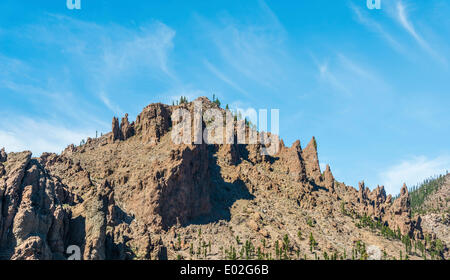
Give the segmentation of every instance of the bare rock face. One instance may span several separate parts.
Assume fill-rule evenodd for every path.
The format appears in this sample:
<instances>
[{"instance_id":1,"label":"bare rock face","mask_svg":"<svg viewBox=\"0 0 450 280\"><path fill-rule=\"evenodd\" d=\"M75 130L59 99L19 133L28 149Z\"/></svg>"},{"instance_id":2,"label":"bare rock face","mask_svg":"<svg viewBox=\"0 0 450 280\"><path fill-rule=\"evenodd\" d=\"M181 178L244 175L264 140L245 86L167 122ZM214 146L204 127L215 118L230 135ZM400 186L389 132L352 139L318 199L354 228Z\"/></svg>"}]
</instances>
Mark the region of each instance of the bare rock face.
<instances>
[{"instance_id":1,"label":"bare rock face","mask_svg":"<svg viewBox=\"0 0 450 280\"><path fill-rule=\"evenodd\" d=\"M369 209L369 213L375 217L379 219L386 213L386 208L388 207L387 200L386 192L385 191L384 186L376 186L378 187L369 194L369 198L371 202L371 208Z\"/></svg>"},{"instance_id":2,"label":"bare rock face","mask_svg":"<svg viewBox=\"0 0 450 280\"><path fill-rule=\"evenodd\" d=\"M411 221L411 217L410 200L406 184L404 184L400 192L400 197L395 200L390 209L388 215L387 219L392 229L400 229L401 235L411 235L414 229L414 227Z\"/></svg>"},{"instance_id":3,"label":"bare rock face","mask_svg":"<svg viewBox=\"0 0 450 280\"><path fill-rule=\"evenodd\" d=\"M337 196L335 188L335 179L331 171L331 169L329 165L327 163L326 168L325 172L324 170L323 176L324 186L328 189L331 194L337 197Z\"/></svg>"},{"instance_id":4,"label":"bare rock face","mask_svg":"<svg viewBox=\"0 0 450 280\"><path fill-rule=\"evenodd\" d=\"M357 202L359 203L360 213L364 213L369 216L381 221L383 217L386 212L386 208L390 207L390 198L388 202L388 200L385 193L384 186L379 186L371 192L365 185L363 181L359 183L359 188Z\"/></svg>"},{"instance_id":5,"label":"bare rock face","mask_svg":"<svg viewBox=\"0 0 450 280\"><path fill-rule=\"evenodd\" d=\"M121 140L121 132L119 124L118 118L114 117L112 121L112 141Z\"/></svg>"},{"instance_id":6,"label":"bare rock face","mask_svg":"<svg viewBox=\"0 0 450 280\"><path fill-rule=\"evenodd\" d=\"M134 123L130 124L128 120L128 114L125 114L125 115L124 119L123 117L120 126L121 136L121 140L126 140L134 135Z\"/></svg>"},{"instance_id":7,"label":"bare rock face","mask_svg":"<svg viewBox=\"0 0 450 280\"><path fill-rule=\"evenodd\" d=\"M0 151L0 163L3 163L7 161L7 153L6 153L4 148L3 147Z\"/></svg>"},{"instance_id":8,"label":"bare rock face","mask_svg":"<svg viewBox=\"0 0 450 280\"><path fill-rule=\"evenodd\" d=\"M56 179L47 174L37 160L31 158L31 153L26 152L17 154L10 154L7 171L6 180L1 192L1 198L3 202L1 219L0 223L1 227L0 252L14 259L63 259L64 247L64 242L68 229L68 221L70 214L63 209L63 204L70 202L70 197L62 184Z\"/></svg>"},{"instance_id":9,"label":"bare rock face","mask_svg":"<svg viewBox=\"0 0 450 280\"><path fill-rule=\"evenodd\" d=\"M221 145L220 148L219 153L224 160L227 164L234 165L238 162L239 156L238 149L237 145L233 144L224 144L226 145Z\"/></svg>"},{"instance_id":10,"label":"bare rock face","mask_svg":"<svg viewBox=\"0 0 450 280\"><path fill-rule=\"evenodd\" d=\"M358 203L362 204L361 206L364 208L366 207L368 203L367 201L368 197L368 193L370 190L365 187L365 185L364 181L360 182L359 181L358 192ZM366 209L361 209L364 211Z\"/></svg>"},{"instance_id":11,"label":"bare rock face","mask_svg":"<svg viewBox=\"0 0 450 280\"><path fill-rule=\"evenodd\" d=\"M7 160L7 155L4 148L3 147L0 151L0 178L4 176L6 172L6 170L4 164ZM1 208L1 201L0 203L0 210ZM1 198L1 194L0 196Z\"/></svg>"},{"instance_id":12,"label":"bare rock face","mask_svg":"<svg viewBox=\"0 0 450 280\"><path fill-rule=\"evenodd\" d=\"M167 227L179 223L184 224L193 218L209 213L211 209L210 196L212 186L210 180L208 164L208 153L206 145L196 145L192 146L186 146L176 152L172 162L177 167L168 170L166 179L162 179L155 178L158 185L162 190L156 193L156 197L159 197L159 206L156 211L162 218L162 226Z\"/></svg>"},{"instance_id":13,"label":"bare rock face","mask_svg":"<svg viewBox=\"0 0 450 280\"><path fill-rule=\"evenodd\" d=\"M195 258L198 253L191 254L191 246L195 246L195 253L201 241L212 242L212 252L200 252L210 259L226 258L220 249L236 243L236 236L248 238L255 247L264 247L269 253L287 233L293 250L299 250L310 258L314 256L301 234L313 234L322 252L349 252L357 238L366 238L380 248L384 248L387 242L395 248L388 253L394 257L403 246L400 242L383 240L378 234L357 227L348 215L366 215L418 240L423 238L421 226L423 222L419 216L412 219L407 188L403 187L400 197L393 202L382 186L370 191L362 181L358 190L337 181L334 177L329 166L321 174L315 137L303 150L299 141L286 148L281 140L277 154L272 156L260 154L265 144L190 145L173 143L170 133L172 125L171 112L179 107L194 112L194 103L184 103L177 106L154 104L147 106L134 122L130 123L127 114L120 120L113 117L112 132L98 138L90 139L82 146L69 145L61 155L45 153L39 158L31 158L31 152L5 154L3 148L0 152L0 259L64 259L65 248L72 245L80 246L82 258L88 260L117 259L173 259L180 255L184 258ZM212 108L221 110L216 104L202 97L203 109ZM258 244L263 239L268 243Z\"/></svg>"},{"instance_id":14,"label":"bare rock face","mask_svg":"<svg viewBox=\"0 0 450 280\"><path fill-rule=\"evenodd\" d=\"M1 209L2 213L0 216L0 248L6 246L8 232L13 222L14 217L17 211L21 197L21 184L25 174L26 169L31 158L31 152L18 153L20 154L11 153L10 156L7 172L2 184L1 189L2 196L1 200L3 204Z\"/></svg>"},{"instance_id":15,"label":"bare rock face","mask_svg":"<svg viewBox=\"0 0 450 280\"><path fill-rule=\"evenodd\" d=\"M146 107L141 114L139 114L137 118L135 127L136 133L142 135L142 139L144 143L157 143L162 136L166 134L171 126L171 113L168 106L158 103L156 104L152 104Z\"/></svg>"},{"instance_id":16,"label":"bare rock face","mask_svg":"<svg viewBox=\"0 0 450 280\"><path fill-rule=\"evenodd\" d=\"M366 215L378 221L382 222L394 231L400 231L401 234L409 236L418 240L423 238L423 232L421 226L421 217L419 216L412 219L411 215L410 200L406 185L403 186L399 197L392 204L392 199L391 195L387 196L383 186L379 186L372 191L371 191L365 186L364 182L359 182L359 190L356 197L356 205L358 205L358 212L362 215Z\"/></svg>"},{"instance_id":17,"label":"bare rock face","mask_svg":"<svg viewBox=\"0 0 450 280\"><path fill-rule=\"evenodd\" d=\"M317 145L315 137L314 136L303 151L302 154L303 158L305 161L306 173L308 177L309 178L317 184L321 184L320 183L322 179L319 163L317 151Z\"/></svg>"},{"instance_id":18,"label":"bare rock face","mask_svg":"<svg viewBox=\"0 0 450 280\"><path fill-rule=\"evenodd\" d=\"M450 244L450 213L442 214L428 213L430 214L426 214L423 218L423 222L421 218L420 221L421 226L423 223L423 228L429 232L436 232L436 236L447 244Z\"/></svg>"},{"instance_id":19,"label":"bare rock face","mask_svg":"<svg viewBox=\"0 0 450 280\"><path fill-rule=\"evenodd\" d=\"M279 156L283 159L283 164L287 169L287 173L292 176L295 181L299 182L306 181L307 177L306 172L304 161L302 157L302 151L300 141L296 141L290 148L287 148L283 145L280 150Z\"/></svg>"},{"instance_id":20,"label":"bare rock face","mask_svg":"<svg viewBox=\"0 0 450 280\"><path fill-rule=\"evenodd\" d=\"M89 201L85 207L86 214L85 225L85 230L86 238L84 250L84 259L89 260L104 260L106 257L105 252L106 230L106 225L105 206L104 201L101 196L96 198Z\"/></svg>"},{"instance_id":21,"label":"bare rock face","mask_svg":"<svg viewBox=\"0 0 450 280\"><path fill-rule=\"evenodd\" d=\"M76 148L74 144L70 144L70 145L66 147L64 151L63 150L62 155L69 156L71 156L75 151L76 153Z\"/></svg>"},{"instance_id":22,"label":"bare rock face","mask_svg":"<svg viewBox=\"0 0 450 280\"><path fill-rule=\"evenodd\" d=\"M39 236L32 236L16 247L14 254L10 259L17 260L49 260L53 259L53 255L51 250L46 242Z\"/></svg>"}]
</instances>

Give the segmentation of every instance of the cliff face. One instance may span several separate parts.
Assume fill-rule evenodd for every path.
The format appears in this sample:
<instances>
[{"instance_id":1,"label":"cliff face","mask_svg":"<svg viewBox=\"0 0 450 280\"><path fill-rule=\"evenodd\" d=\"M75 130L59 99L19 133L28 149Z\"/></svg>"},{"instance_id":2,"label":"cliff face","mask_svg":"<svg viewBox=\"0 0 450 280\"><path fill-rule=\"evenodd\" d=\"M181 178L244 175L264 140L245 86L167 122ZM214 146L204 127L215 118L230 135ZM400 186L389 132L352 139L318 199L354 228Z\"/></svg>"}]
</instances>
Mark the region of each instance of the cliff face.
<instances>
[{"instance_id":1,"label":"cliff face","mask_svg":"<svg viewBox=\"0 0 450 280\"><path fill-rule=\"evenodd\" d=\"M65 243L69 228L70 213L64 208L64 204L70 203L72 198L68 191L58 179L48 174L38 160L31 158L31 152L11 153L3 164L7 164L5 168L5 172L0 181L1 214L0 219L0 250L2 257L17 259L56 259L64 257Z\"/></svg>"},{"instance_id":2,"label":"cliff face","mask_svg":"<svg viewBox=\"0 0 450 280\"><path fill-rule=\"evenodd\" d=\"M129 259L208 258L215 259L228 258L224 249L235 243L237 235L254 243L264 240L264 252L268 251L275 249L275 241L282 240L285 234L291 238L291 250L312 259L319 252L349 252L356 240L371 242L393 256L403 245L398 241L390 241L356 226L352 218L342 213L341 205L360 216L365 215L417 240L424 238L419 222L411 218L406 187L402 188L401 197L393 202L381 186L371 192L362 182L358 191L336 181L329 166L321 174L315 138L303 150L299 141L286 148L281 141L278 153L272 156L261 155L262 144L226 144L222 145L194 144L173 144L170 133L173 127L171 116L174 109L181 108L194 112L193 103L176 106L153 104L147 106L134 122L128 122L128 114L120 120L113 118L112 132L96 139L89 139L85 145L77 147L71 145L61 154L44 154L39 158L31 158L30 152L6 154L5 150L0 150L0 259L62 259L66 257L65 250L70 245L80 246L83 259ZM314 234L318 245L311 250L307 240L300 235ZM218 107L205 98L200 98L205 109ZM203 244L211 242L207 251Z\"/></svg>"}]
</instances>

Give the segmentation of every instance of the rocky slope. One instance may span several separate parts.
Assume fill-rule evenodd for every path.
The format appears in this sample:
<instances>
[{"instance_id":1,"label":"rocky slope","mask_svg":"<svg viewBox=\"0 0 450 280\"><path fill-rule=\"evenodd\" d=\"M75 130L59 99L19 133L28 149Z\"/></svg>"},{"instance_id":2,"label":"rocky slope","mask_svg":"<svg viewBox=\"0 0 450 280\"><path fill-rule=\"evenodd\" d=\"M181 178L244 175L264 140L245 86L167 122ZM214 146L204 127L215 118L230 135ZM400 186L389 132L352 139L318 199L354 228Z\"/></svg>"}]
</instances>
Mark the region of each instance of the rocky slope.
<instances>
[{"instance_id":1,"label":"rocky slope","mask_svg":"<svg viewBox=\"0 0 450 280\"><path fill-rule=\"evenodd\" d=\"M445 175L447 176L435 180L439 182L439 186L437 190L432 193L417 207L421 210L422 224L423 228L445 242L446 244L450 244L450 174Z\"/></svg>"},{"instance_id":2,"label":"rocky slope","mask_svg":"<svg viewBox=\"0 0 450 280\"><path fill-rule=\"evenodd\" d=\"M272 156L261 155L262 144L227 144L221 145L195 144L174 144L170 133L176 123L171 117L175 109L182 108L194 112L193 102L170 107L160 103L147 106L134 122L129 122L127 114L121 121L113 117L111 132L99 138L89 140L82 146L69 145L61 154L44 154L38 158L32 158L30 152L12 153L0 152L0 259L62 259L67 257L65 250L70 245L80 246L83 259L321 259L396 259L449 258L447 244L441 242L431 228L426 230L422 226L420 217L412 218L408 191L405 185L399 198L394 201L385 192L382 186L371 191L361 182L358 190L336 181L329 166L321 172L315 138L303 149L299 141L287 148L281 140L278 153ZM218 107L206 98L199 98L205 109Z\"/></svg>"}]
</instances>

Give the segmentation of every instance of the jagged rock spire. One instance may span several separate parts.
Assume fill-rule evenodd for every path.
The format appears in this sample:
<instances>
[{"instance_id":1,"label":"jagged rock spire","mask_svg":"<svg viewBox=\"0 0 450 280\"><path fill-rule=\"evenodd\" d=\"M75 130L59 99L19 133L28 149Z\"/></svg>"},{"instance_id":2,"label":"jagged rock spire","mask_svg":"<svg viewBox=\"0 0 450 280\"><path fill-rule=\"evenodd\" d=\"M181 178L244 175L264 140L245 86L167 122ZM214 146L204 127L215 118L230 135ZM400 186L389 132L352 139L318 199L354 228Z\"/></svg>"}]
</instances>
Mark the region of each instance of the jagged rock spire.
<instances>
[{"instance_id":1,"label":"jagged rock spire","mask_svg":"<svg viewBox=\"0 0 450 280\"><path fill-rule=\"evenodd\" d=\"M408 196L409 194L408 189L406 183L404 183L402 187L400 192L400 196Z\"/></svg>"},{"instance_id":2,"label":"jagged rock spire","mask_svg":"<svg viewBox=\"0 0 450 280\"><path fill-rule=\"evenodd\" d=\"M128 120L128 114L124 114L126 115L121 119L120 126L118 118L114 117L112 121L112 139L113 141L120 140L126 140L134 135L134 122L130 124Z\"/></svg>"},{"instance_id":3,"label":"jagged rock spire","mask_svg":"<svg viewBox=\"0 0 450 280\"><path fill-rule=\"evenodd\" d=\"M288 167L289 171L288 171L291 176L294 176L295 180L299 182L305 180L306 178L306 171L302 157L302 152L301 145L299 140L297 140L290 148L286 149L286 158L288 162Z\"/></svg>"},{"instance_id":4,"label":"jagged rock spire","mask_svg":"<svg viewBox=\"0 0 450 280\"><path fill-rule=\"evenodd\" d=\"M321 174L318 157L317 149L317 145L315 137L312 137L311 141L309 143L306 147L302 152L302 156L305 162L306 171L307 177L317 183L321 183Z\"/></svg>"},{"instance_id":5,"label":"jagged rock spire","mask_svg":"<svg viewBox=\"0 0 450 280\"><path fill-rule=\"evenodd\" d=\"M130 124L128 120L128 114L126 113L124 118L122 118L120 126L120 130L122 135L122 140L125 140L133 136L134 134L134 123Z\"/></svg>"},{"instance_id":6,"label":"jagged rock spire","mask_svg":"<svg viewBox=\"0 0 450 280\"><path fill-rule=\"evenodd\" d=\"M112 135L113 133L112 139L113 141L120 140L121 138L121 133L118 118L114 117L113 116L112 125Z\"/></svg>"},{"instance_id":7,"label":"jagged rock spire","mask_svg":"<svg viewBox=\"0 0 450 280\"><path fill-rule=\"evenodd\" d=\"M403 184L400 192L400 196L393 202L392 207L390 213L391 227L395 229L399 229L402 235L410 235L414 234L414 225L411 220L411 215L410 200L408 190L406 184Z\"/></svg>"},{"instance_id":8,"label":"jagged rock spire","mask_svg":"<svg viewBox=\"0 0 450 280\"><path fill-rule=\"evenodd\" d=\"M362 181L358 183L359 187L358 192L358 202L364 205L368 204L367 203L367 190L365 186L365 182L363 181Z\"/></svg>"},{"instance_id":9,"label":"jagged rock spire","mask_svg":"<svg viewBox=\"0 0 450 280\"><path fill-rule=\"evenodd\" d=\"M330 166L327 163L326 167L326 171L325 169L323 176L325 186L331 193L335 193L335 189L334 186L335 180L333 174L332 174Z\"/></svg>"}]
</instances>

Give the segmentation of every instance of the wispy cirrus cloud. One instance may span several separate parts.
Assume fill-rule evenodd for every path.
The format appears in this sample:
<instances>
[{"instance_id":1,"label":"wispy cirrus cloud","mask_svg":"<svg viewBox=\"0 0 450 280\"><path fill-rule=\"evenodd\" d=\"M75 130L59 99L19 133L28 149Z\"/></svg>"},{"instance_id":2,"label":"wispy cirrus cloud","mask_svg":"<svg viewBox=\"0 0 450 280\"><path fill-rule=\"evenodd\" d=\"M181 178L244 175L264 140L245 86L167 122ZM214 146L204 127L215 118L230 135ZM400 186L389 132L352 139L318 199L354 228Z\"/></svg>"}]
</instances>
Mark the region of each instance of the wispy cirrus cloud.
<instances>
[{"instance_id":1,"label":"wispy cirrus cloud","mask_svg":"<svg viewBox=\"0 0 450 280\"><path fill-rule=\"evenodd\" d=\"M327 59L321 62L313 55L312 58L316 65L319 75L318 77L319 81L328 85L336 92L342 94L347 97L358 96L370 94L376 89L378 95L390 90L390 85L384 81L383 77L378 74L368 66L342 53L338 53L331 59Z\"/></svg>"},{"instance_id":2,"label":"wispy cirrus cloud","mask_svg":"<svg viewBox=\"0 0 450 280\"><path fill-rule=\"evenodd\" d=\"M207 36L208 43L213 45L216 58L214 64L208 58L204 63L208 70L225 83L239 93L248 95L250 89L244 88L241 84L249 84L253 87L261 87L273 91L281 90L289 81L295 80L292 76L294 68L299 68L286 45L287 33L275 14L264 1L259 1L258 9L254 12L258 15L251 23L242 21L228 15L222 15L218 21L210 21L198 15L196 18L199 25Z\"/></svg>"},{"instance_id":3,"label":"wispy cirrus cloud","mask_svg":"<svg viewBox=\"0 0 450 280\"><path fill-rule=\"evenodd\" d=\"M136 28L128 28L115 24L104 25L92 22L80 20L65 16L51 14L41 22L23 26L9 32L10 37L23 37L28 39L39 48L43 46L47 49L59 49L54 55L66 61L68 76L76 76L76 80L64 77L71 82L73 87L84 86L86 90L96 97L111 111L118 113L119 106L114 106L114 99L124 92L118 92L127 86L132 87L135 83L130 82L130 77L136 77L133 79L152 79L162 83L171 83L178 78L170 66L169 56L173 48L173 42L176 32L162 22L154 21ZM37 38L35 34L41 34ZM83 72L82 76L79 72Z\"/></svg>"},{"instance_id":4,"label":"wispy cirrus cloud","mask_svg":"<svg viewBox=\"0 0 450 280\"><path fill-rule=\"evenodd\" d=\"M402 1L398 1L396 5L396 18L403 28L412 36L422 49L423 49L436 60L445 65L447 65L446 59L432 48L428 41L425 40L422 35L419 34L410 18L409 17L407 9L407 6L404 5Z\"/></svg>"},{"instance_id":5,"label":"wispy cirrus cloud","mask_svg":"<svg viewBox=\"0 0 450 280\"><path fill-rule=\"evenodd\" d=\"M123 114L124 96L133 94L143 89L140 85L149 80L171 87L179 81L171 66L170 58L175 31L157 20L136 28L128 28L114 24L104 25L58 15L49 15L32 24L20 25L5 31L2 35L13 42L28 41L27 46L40 55L30 57L24 56L16 58L0 52L0 94L8 100L22 100L21 106L4 104L2 113L11 113L8 118L23 119L27 125L8 126L2 122L0 129L3 138L0 144L11 150L27 147L37 153L44 151L60 151L63 143L76 143L88 134L83 131L108 131L110 124L102 119L101 113L110 116L110 112L117 114ZM33 121L30 117L34 114L39 114L39 120ZM39 124L43 127L42 133L37 133ZM38 138L28 136L36 133ZM60 128L62 133L53 132ZM74 133L68 132L69 126Z\"/></svg>"},{"instance_id":6,"label":"wispy cirrus cloud","mask_svg":"<svg viewBox=\"0 0 450 280\"><path fill-rule=\"evenodd\" d=\"M370 31L377 33L381 37L387 41L391 47L395 49L398 52L404 54L406 51L402 44L395 38L395 36L390 33L383 25L376 21L370 18L366 11L360 10L362 9L353 4L351 4L350 7L353 11L357 21L367 27Z\"/></svg>"},{"instance_id":7,"label":"wispy cirrus cloud","mask_svg":"<svg viewBox=\"0 0 450 280\"><path fill-rule=\"evenodd\" d=\"M139 30L131 30L118 26L101 26L97 25L97 35L100 39L100 43L97 48L90 52L81 54L80 58L83 62L83 66L87 71L91 72L93 79L90 83L92 89L98 92L98 96L105 105L112 111L119 114L122 110L115 104L113 100L116 96L122 94L115 90L118 83L129 83L129 77L133 75L139 78L154 79L164 83L172 83L177 77L170 67L169 62L169 54L173 48L173 40L175 36L175 31L167 26L160 22L155 22L149 25L141 27ZM92 36L90 29L85 29L85 22L75 21L75 26L81 26L83 36L78 35L78 32L71 35L83 41Z\"/></svg>"},{"instance_id":8,"label":"wispy cirrus cloud","mask_svg":"<svg viewBox=\"0 0 450 280\"><path fill-rule=\"evenodd\" d=\"M341 79L337 78L335 74L332 70L330 70L328 62L324 62L317 65L319 73L319 79L328 84L334 89L348 97L352 95L351 91L350 90L345 83L345 82L341 81Z\"/></svg>"},{"instance_id":9,"label":"wispy cirrus cloud","mask_svg":"<svg viewBox=\"0 0 450 280\"><path fill-rule=\"evenodd\" d=\"M212 72L215 75L221 80L239 92L247 96L249 95L248 93L233 81L222 72L213 65L207 60L205 58L204 63L208 70Z\"/></svg>"}]
</instances>

